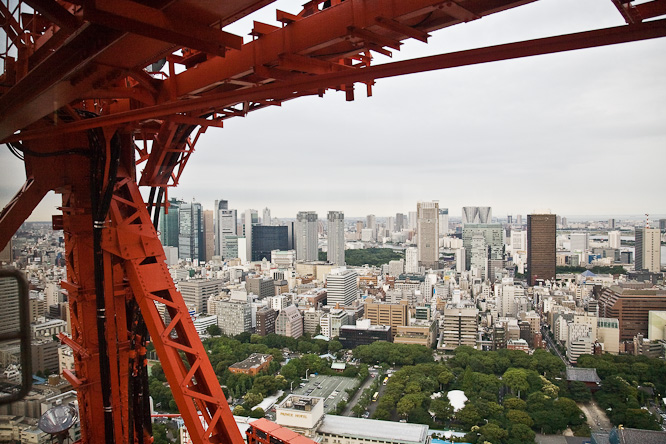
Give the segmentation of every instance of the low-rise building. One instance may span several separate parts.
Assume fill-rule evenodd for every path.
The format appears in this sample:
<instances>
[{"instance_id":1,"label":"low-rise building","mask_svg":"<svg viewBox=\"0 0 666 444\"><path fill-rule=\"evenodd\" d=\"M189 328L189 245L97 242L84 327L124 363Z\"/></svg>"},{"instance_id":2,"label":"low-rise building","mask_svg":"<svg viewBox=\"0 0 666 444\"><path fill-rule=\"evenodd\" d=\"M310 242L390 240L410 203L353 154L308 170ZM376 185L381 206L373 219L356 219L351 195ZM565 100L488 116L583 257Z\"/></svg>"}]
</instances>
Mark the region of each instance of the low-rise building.
<instances>
[{"instance_id":1,"label":"low-rise building","mask_svg":"<svg viewBox=\"0 0 666 444\"><path fill-rule=\"evenodd\" d=\"M273 358L273 356L269 354L252 353L249 357L242 361L236 363L229 367L229 371L233 373L241 373L253 376L257 375L259 372L267 370Z\"/></svg>"},{"instance_id":2,"label":"low-rise building","mask_svg":"<svg viewBox=\"0 0 666 444\"><path fill-rule=\"evenodd\" d=\"M438 324L436 320L429 321L421 320L412 320L409 326L397 326L397 333L394 339L394 343L413 344L423 345L430 348L434 346L437 338L437 328Z\"/></svg>"}]
</instances>

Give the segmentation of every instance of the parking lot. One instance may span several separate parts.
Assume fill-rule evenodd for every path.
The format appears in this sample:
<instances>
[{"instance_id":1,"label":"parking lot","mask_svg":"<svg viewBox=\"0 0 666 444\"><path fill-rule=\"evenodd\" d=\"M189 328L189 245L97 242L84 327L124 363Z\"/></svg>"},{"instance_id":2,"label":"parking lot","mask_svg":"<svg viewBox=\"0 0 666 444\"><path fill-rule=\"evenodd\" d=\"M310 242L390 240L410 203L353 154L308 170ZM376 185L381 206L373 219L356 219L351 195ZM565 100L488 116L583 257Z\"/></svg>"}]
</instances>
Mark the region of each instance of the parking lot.
<instances>
[{"instance_id":1,"label":"parking lot","mask_svg":"<svg viewBox=\"0 0 666 444\"><path fill-rule=\"evenodd\" d=\"M337 403L344 399L345 401L349 396L345 390L353 388L357 384L358 380L354 378L350 378L339 376L315 375L310 375L309 380L303 387L294 388L294 393L297 394L324 398L324 411L327 413L335 409Z\"/></svg>"}]
</instances>

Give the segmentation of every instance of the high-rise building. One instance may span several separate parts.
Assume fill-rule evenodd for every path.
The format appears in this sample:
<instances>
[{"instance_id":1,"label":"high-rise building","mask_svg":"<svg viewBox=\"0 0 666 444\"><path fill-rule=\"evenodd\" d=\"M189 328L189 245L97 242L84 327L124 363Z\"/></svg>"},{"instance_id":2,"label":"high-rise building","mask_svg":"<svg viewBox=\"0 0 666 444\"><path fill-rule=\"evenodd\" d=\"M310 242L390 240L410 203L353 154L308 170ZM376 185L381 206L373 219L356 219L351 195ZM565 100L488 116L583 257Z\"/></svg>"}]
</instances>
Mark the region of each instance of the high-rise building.
<instances>
[{"instance_id":1,"label":"high-rise building","mask_svg":"<svg viewBox=\"0 0 666 444\"><path fill-rule=\"evenodd\" d=\"M251 306L247 301L235 300L231 300L214 296L208 299L208 306L209 314L217 316L219 326L223 334L233 336L252 330L252 310Z\"/></svg>"},{"instance_id":2,"label":"high-rise building","mask_svg":"<svg viewBox=\"0 0 666 444\"><path fill-rule=\"evenodd\" d=\"M216 201L215 228L215 252L223 258L228 259L238 257L237 240L236 242L238 232L237 229L237 210L228 208L228 201L224 200ZM234 239L226 239L231 236ZM231 250L227 247L232 246Z\"/></svg>"},{"instance_id":3,"label":"high-rise building","mask_svg":"<svg viewBox=\"0 0 666 444\"><path fill-rule=\"evenodd\" d=\"M527 231L519 231L511 230L511 248L514 253L518 251L527 251Z\"/></svg>"},{"instance_id":4,"label":"high-rise building","mask_svg":"<svg viewBox=\"0 0 666 444\"><path fill-rule=\"evenodd\" d=\"M287 226L272 226L258 225L253 227L251 261L260 261L264 259L271 261L271 251L276 250L288 250L288 230Z\"/></svg>"},{"instance_id":5,"label":"high-rise building","mask_svg":"<svg viewBox=\"0 0 666 444\"><path fill-rule=\"evenodd\" d=\"M376 217L374 214L370 214L366 216L366 228L373 229L373 230L376 229Z\"/></svg>"},{"instance_id":6,"label":"high-rise building","mask_svg":"<svg viewBox=\"0 0 666 444\"><path fill-rule=\"evenodd\" d=\"M391 332L392 338L395 338L398 326L407 326L409 321L408 308L408 303L407 299L395 304L389 303L376 302L371 298L366 299L364 313L365 318L370 320L372 325L386 325L391 326Z\"/></svg>"},{"instance_id":7,"label":"high-rise building","mask_svg":"<svg viewBox=\"0 0 666 444\"><path fill-rule=\"evenodd\" d=\"M159 220L160 237L163 246L170 246L178 248L179 246L179 209L181 204L185 203L173 198L168 201L168 207L165 212L165 207L160 207L160 222Z\"/></svg>"},{"instance_id":8,"label":"high-rise building","mask_svg":"<svg viewBox=\"0 0 666 444\"><path fill-rule=\"evenodd\" d=\"M205 313L206 308L206 303L211 296L218 295L222 289L223 285L223 280L218 280L192 279L194 280L182 281L178 282L177 286L182 295L184 301L187 307L194 309L196 313Z\"/></svg>"},{"instance_id":9,"label":"high-rise building","mask_svg":"<svg viewBox=\"0 0 666 444\"><path fill-rule=\"evenodd\" d=\"M608 222L608 228L613 229L615 228L616 224L616 220L614 218L610 218Z\"/></svg>"},{"instance_id":10,"label":"high-rise building","mask_svg":"<svg viewBox=\"0 0 666 444\"><path fill-rule=\"evenodd\" d=\"M621 245L621 232L619 231L609 231L608 235L609 237L609 247L612 248L616 249L620 249Z\"/></svg>"},{"instance_id":11,"label":"high-rise building","mask_svg":"<svg viewBox=\"0 0 666 444\"><path fill-rule=\"evenodd\" d=\"M293 305L289 305L280 311L280 312L276 319L275 329L275 333L280 335L295 338L300 338L303 334L303 322L302 317L298 309Z\"/></svg>"},{"instance_id":12,"label":"high-rise building","mask_svg":"<svg viewBox=\"0 0 666 444\"><path fill-rule=\"evenodd\" d=\"M522 215L520 214L519 213L516 217L516 222L518 225L522 225ZM565 226L565 218L563 218L562 222Z\"/></svg>"},{"instance_id":13,"label":"high-rise building","mask_svg":"<svg viewBox=\"0 0 666 444\"><path fill-rule=\"evenodd\" d=\"M259 297L259 299L263 299L269 297L275 296L275 281L271 278L267 278L260 277L256 278L246 278L246 288L248 293L252 293Z\"/></svg>"},{"instance_id":14,"label":"high-rise building","mask_svg":"<svg viewBox=\"0 0 666 444\"><path fill-rule=\"evenodd\" d=\"M356 236L357 240L361 240L362 238L362 232L364 228L364 223L361 221L357 221L355 225L357 234Z\"/></svg>"},{"instance_id":15,"label":"high-rise building","mask_svg":"<svg viewBox=\"0 0 666 444\"><path fill-rule=\"evenodd\" d=\"M463 226L468 223L483 224L488 224L492 222L492 212L491 207L468 206L470 207L462 207L462 222Z\"/></svg>"},{"instance_id":16,"label":"high-rise building","mask_svg":"<svg viewBox=\"0 0 666 444\"><path fill-rule=\"evenodd\" d=\"M357 275L356 271L344 268L337 269L333 269L326 279L327 284L327 299L328 305L335 306L336 304L340 304L340 306L349 307L358 297L358 292Z\"/></svg>"},{"instance_id":17,"label":"high-rise building","mask_svg":"<svg viewBox=\"0 0 666 444\"><path fill-rule=\"evenodd\" d=\"M502 260L504 255L504 230L501 224L479 224L469 223L464 225L462 234L463 242L463 247L465 248L466 268L468 271L472 265L473 254L472 249L474 236L478 234L482 235L485 242L486 259L491 260ZM476 265L479 265L482 259L479 255L481 246L477 239L477 260Z\"/></svg>"},{"instance_id":18,"label":"high-rise building","mask_svg":"<svg viewBox=\"0 0 666 444\"><path fill-rule=\"evenodd\" d=\"M556 218L554 214L532 214L527 216L527 279L528 285L533 286L537 280L554 280L556 272Z\"/></svg>"},{"instance_id":19,"label":"high-rise building","mask_svg":"<svg viewBox=\"0 0 666 444\"><path fill-rule=\"evenodd\" d=\"M214 232L214 210L204 210L203 213L203 220L204 242L204 260L207 262L211 260L213 255L215 251Z\"/></svg>"},{"instance_id":20,"label":"high-rise building","mask_svg":"<svg viewBox=\"0 0 666 444\"><path fill-rule=\"evenodd\" d=\"M179 259L185 259L205 261L203 215L202 205L196 201L191 203L181 203L179 211Z\"/></svg>"},{"instance_id":21,"label":"high-rise building","mask_svg":"<svg viewBox=\"0 0 666 444\"><path fill-rule=\"evenodd\" d=\"M419 273L419 267L418 258L419 260L418 252L418 248L414 247L408 247L405 251L405 273Z\"/></svg>"},{"instance_id":22,"label":"high-rise building","mask_svg":"<svg viewBox=\"0 0 666 444\"><path fill-rule=\"evenodd\" d=\"M277 316L277 312L271 308L263 307L257 311L256 316L256 332L261 336L265 336L268 334L275 333L275 323Z\"/></svg>"},{"instance_id":23,"label":"high-rise building","mask_svg":"<svg viewBox=\"0 0 666 444\"><path fill-rule=\"evenodd\" d=\"M660 219L659 222L659 228L661 231L665 231L666 229L666 219Z\"/></svg>"},{"instance_id":24,"label":"high-rise building","mask_svg":"<svg viewBox=\"0 0 666 444\"><path fill-rule=\"evenodd\" d=\"M263 209L262 225L267 226L268 224L268 226L272 225L271 220L271 210L267 207Z\"/></svg>"},{"instance_id":25,"label":"high-rise building","mask_svg":"<svg viewBox=\"0 0 666 444\"><path fill-rule=\"evenodd\" d=\"M408 229L412 230L416 230L417 228L417 212L415 211L410 211L408 214Z\"/></svg>"},{"instance_id":26,"label":"high-rise building","mask_svg":"<svg viewBox=\"0 0 666 444\"><path fill-rule=\"evenodd\" d=\"M258 225L258 214L257 210L251 209L247 209L243 214L243 224L242 228L246 243L246 253L247 255L251 260L253 227Z\"/></svg>"},{"instance_id":27,"label":"high-rise building","mask_svg":"<svg viewBox=\"0 0 666 444\"><path fill-rule=\"evenodd\" d=\"M571 233L570 238L570 249L572 252L577 251L585 252L589 247L589 236L587 232L574 232L576 233Z\"/></svg>"},{"instance_id":28,"label":"high-rise building","mask_svg":"<svg viewBox=\"0 0 666 444\"><path fill-rule=\"evenodd\" d=\"M406 228L406 217L404 214L400 213L396 213L395 220L395 231L399 233L402 229Z\"/></svg>"},{"instance_id":29,"label":"high-rise building","mask_svg":"<svg viewBox=\"0 0 666 444\"><path fill-rule=\"evenodd\" d=\"M344 227L344 213L341 211L328 211L328 237L327 258L328 262L341 266L345 265L345 250Z\"/></svg>"},{"instance_id":30,"label":"high-rise building","mask_svg":"<svg viewBox=\"0 0 666 444\"><path fill-rule=\"evenodd\" d=\"M442 326L441 330L442 334L442 345L445 350L454 350L459 346L465 346L476 347L478 334L478 309L474 308L457 308L454 306L447 306L443 312Z\"/></svg>"},{"instance_id":31,"label":"high-rise building","mask_svg":"<svg viewBox=\"0 0 666 444\"><path fill-rule=\"evenodd\" d=\"M449 212L448 208L439 208L439 236L445 236L448 234L449 226Z\"/></svg>"},{"instance_id":32,"label":"high-rise building","mask_svg":"<svg viewBox=\"0 0 666 444\"><path fill-rule=\"evenodd\" d=\"M419 264L427 268L438 268L439 262L439 211L438 202L435 201L431 202L417 202L417 246L419 253Z\"/></svg>"},{"instance_id":33,"label":"high-rise building","mask_svg":"<svg viewBox=\"0 0 666 444\"><path fill-rule=\"evenodd\" d=\"M297 260L310 261L318 261L318 217L315 211L302 211L297 214L297 219L294 225L294 236L296 255Z\"/></svg>"},{"instance_id":34,"label":"high-rise building","mask_svg":"<svg viewBox=\"0 0 666 444\"><path fill-rule=\"evenodd\" d=\"M659 289L634 289L620 285L615 285L608 287L603 287L599 296L599 317L614 318L619 321L619 341L632 340L637 334L648 335L649 313L662 311L666 310L666 291Z\"/></svg>"},{"instance_id":35,"label":"high-rise building","mask_svg":"<svg viewBox=\"0 0 666 444\"><path fill-rule=\"evenodd\" d=\"M15 333L20 330L19 319L19 286L17 281L12 278L2 278L0 281L0 335L4 334Z\"/></svg>"},{"instance_id":36,"label":"high-rise building","mask_svg":"<svg viewBox=\"0 0 666 444\"><path fill-rule=\"evenodd\" d=\"M635 270L646 270L657 273L660 272L661 263L660 236L660 230L656 228L650 228L636 227L635 232Z\"/></svg>"}]
</instances>

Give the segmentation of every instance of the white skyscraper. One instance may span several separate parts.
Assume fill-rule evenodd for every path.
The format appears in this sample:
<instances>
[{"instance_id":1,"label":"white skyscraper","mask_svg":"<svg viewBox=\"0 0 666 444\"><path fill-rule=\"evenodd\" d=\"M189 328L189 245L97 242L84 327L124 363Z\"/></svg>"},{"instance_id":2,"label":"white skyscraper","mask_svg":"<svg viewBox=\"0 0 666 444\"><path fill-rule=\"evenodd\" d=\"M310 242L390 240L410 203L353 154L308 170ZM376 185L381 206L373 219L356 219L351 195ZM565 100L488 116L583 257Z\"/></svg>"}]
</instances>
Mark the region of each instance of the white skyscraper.
<instances>
[{"instance_id":1,"label":"white skyscraper","mask_svg":"<svg viewBox=\"0 0 666 444\"><path fill-rule=\"evenodd\" d=\"M327 305L334 306L339 303L342 306L350 306L357 299L358 295L357 273L353 270L346 269L345 266L337 269L333 269L326 279L327 297Z\"/></svg>"},{"instance_id":2,"label":"white skyscraper","mask_svg":"<svg viewBox=\"0 0 666 444\"><path fill-rule=\"evenodd\" d=\"M294 240L297 260L312 261L318 260L318 215L313 211L302 211L297 214L297 219L294 223Z\"/></svg>"},{"instance_id":3,"label":"white skyscraper","mask_svg":"<svg viewBox=\"0 0 666 444\"><path fill-rule=\"evenodd\" d=\"M243 215L243 234L245 238L246 244L245 253L249 259L251 258L252 246L252 227L258 224L258 214L257 210L251 209L246 209Z\"/></svg>"},{"instance_id":4,"label":"white skyscraper","mask_svg":"<svg viewBox=\"0 0 666 444\"><path fill-rule=\"evenodd\" d=\"M589 237L588 233L571 233L570 238L571 247L571 251L578 251L585 252L589 247Z\"/></svg>"},{"instance_id":5,"label":"white skyscraper","mask_svg":"<svg viewBox=\"0 0 666 444\"><path fill-rule=\"evenodd\" d=\"M610 248L619 249L621 246L621 232L619 231L611 231L608 233L609 239L609 246Z\"/></svg>"},{"instance_id":6,"label":"white skyscraper","mask_svg":"<svg viewBox=\"0 0 666 444\"><path fill-rule=\"evenodd\" d=\"M344 227L344 213L341 211L328 211L328 243L327 258L328 262L333 263L339 266L345 265L345 250Z\"/></svg>"},{"instance_id":7,"label":"white skyscraper","mask_svg":"<svg viewBox=\"0 0 666 444\"><path fill-rule=\"evenodd\" d=\"M271 224L271 210L267 207L263 209L262 225L266 226L270 226Z\"/></svg>"},{"instance_id":8,"label":"white skyscraper","mask_svg":"<svg viewBox=\"0 0 666 444\"><path fill-rule=\"evenodd\" d=\"M417 212L412 212L410 211L408 215L409 221L408 219L409 226L407 227L411 230L416 230L417 228Z\"/></svg>"},{"instance_id":9,"label":"white skyscraper","mask_svg":"<svg viewBox=\"0 0 666 444\"><path fill-rule=\"evenodd\" d=\"M415 247L408 247L405 251L405 273L418 273L419 269L418 260L418 249Z\"/></svg>"},{"instance_id":10,"label":"white skyscraper","mask_svg":"<svg viewBox=\"0 0 666 444\"><path fill-rule=\"evenodd\" d=\"M527 231L519 231L511 230L511 249L514 253L518 251L527 251Z\"/></svg>"},{"instance_id":11,"label":"white skyscraper","mask_svg":"<svg viewBox=\"0 0 666 444\"><path fill-rule=\"evenodd\" d=\"M492 211L490 207L469 206L471 207L462 207L462 224L475 223L488 224L492 222Z\"/></svg>"},{"instance_id":12,"label":"white skyscraper","mask_svg":"<svg viewBox=\"0 0 666 444\"><path fill-rule=\"evenodd\" d=\"M431 202L418 202L417 207L417 221L418 225L417 232L417 245L419 252L419 263L427 268L437 268L439 260L439 213L438 202L435 201Z\"/></svg>"},{"instance_id":13,"label":"white skyscraper","mask_svg":"<svg viewBox=\"0 0 666 444\"><path fill-rule=\"evenodd\" d=\"M216 254L221 256L226 259L236 257L237 253L235 248L233 249L228 248L228 243L224 241L228 238L237 237L237 211L232 209L228 209L228 204L226 200L216 201L215 227L216 231L215 236L215 250ZM235 253L236 254L232 254L232 249Z\"/></svg>"},{"instance_id":14,"label":"white skyscraper","mask_svg":"<svg viewBox=\"0 0 666 444\"><path fill-rule=\"evenodd\" d=\"M439 211L439 236L445 236L448 234L449 226L449 213L448 208L440 208Z\"/></svg>"},{"instance_id":15,"label":"white skyscraper","mask_svg":"<svg viewBox=\"0 0 666 444\"><path fill-rule=\"evenodd\" d=\"M661 252L660 249L660 230L657 228L637 228L635 230L635 270L646 270L657 273L660 271Z\"/></svg>"}]
</instances>

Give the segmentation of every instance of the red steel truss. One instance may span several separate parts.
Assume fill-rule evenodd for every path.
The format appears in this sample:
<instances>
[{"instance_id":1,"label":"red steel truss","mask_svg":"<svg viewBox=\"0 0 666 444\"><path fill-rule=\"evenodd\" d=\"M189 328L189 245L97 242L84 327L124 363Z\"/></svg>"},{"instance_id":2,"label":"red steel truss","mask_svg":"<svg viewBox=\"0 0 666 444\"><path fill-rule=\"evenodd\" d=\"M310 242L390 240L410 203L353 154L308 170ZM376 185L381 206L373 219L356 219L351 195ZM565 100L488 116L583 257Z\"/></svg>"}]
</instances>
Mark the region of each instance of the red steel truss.
<instances>
[{"instance_id":1,"label":"red steel truss","mask_svg":"<svg viewBox=\"0 0 666 444\"><path fill-rule=\"evenodd\" d=\"M373 53L389 55L410 37L426 43L431 32L516 7L536 0L311 0L297 13L275 11L280 27L254 21L250 43L222 28L268 4L270 0L201 1L197 0L157 0L146 2L127 0L8 0L0 2L0 20L4 41L0 82L0 140L26 161L26 183L0 213L0 249L50 190L62 194L62 215L54 216L54 227L65 231L68 282L62 282L70 303L73 336L60 338L75 351L75 372L63 372L78 392L83 443L148 443L151 438L144 346L149 339L154 345L181 414L192 438L199 443L242 444L242 439L188 312L168 273L151 213L166 205L167 187L176 186L198 139L209 126L222 127L224 120L303 96L323 93L328 89L344 91L348 101L354 99L355 84L361 82L369 95L377 78L666 36L666 19L649 20L666 14L666 0L654 0L635 5L631 1L609 0L609 7L616 7L628 25L372 66ZM289 435L263 419L247 436L263 443ZM169 311L171 322L166 326L155 307L159 301ZM149 202L143 202L138 186L152 186ZM142 174L137 178L136 166L141 164Z\"/></svg>"}]
</instances>

